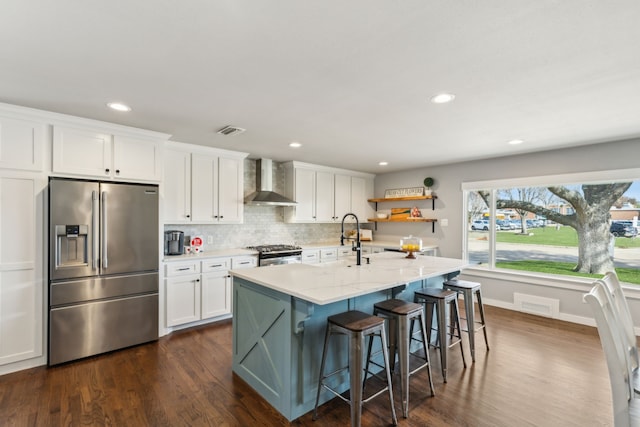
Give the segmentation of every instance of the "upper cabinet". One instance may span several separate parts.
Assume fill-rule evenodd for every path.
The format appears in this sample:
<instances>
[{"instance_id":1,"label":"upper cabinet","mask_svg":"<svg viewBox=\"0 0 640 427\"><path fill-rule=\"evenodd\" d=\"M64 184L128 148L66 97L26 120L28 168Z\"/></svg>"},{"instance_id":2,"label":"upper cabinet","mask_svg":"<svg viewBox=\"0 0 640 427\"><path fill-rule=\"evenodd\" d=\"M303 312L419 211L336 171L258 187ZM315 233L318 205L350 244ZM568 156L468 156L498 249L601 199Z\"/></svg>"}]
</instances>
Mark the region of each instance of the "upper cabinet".
<instances>
[{"instance_id":1,"label":"upper cabinet","mask_svg":"<svg viewBox=\"0 0 640 427\"><path fill-rule=\"evenodd\" d=\"M367 200L373 193L373 183L374 175L298 162L287 162L285 166L285 195L297 201L297 206L285 208L285 220L289 222L312 223L330 223L341 222L344 215L350 212L356 214L360 222L365 222L372 212ZM354 221L350 216L349 221Z\"/></svg>"},{"instance_id":2,"label":"upper cabinet","mask_svg":"<svg viewBox=\"0 0 640 427\"><path fill-rule=\"evenodd\" d=\"M53 160L52 169L53 173L75 175L104 179L143 181L160 181L162 177L162 141L155 139L146 139L109 133L102 130L94 130L83 128L74 128L55 125L53 129Z\"/></svg>"},{"instance_id":3,"label":"upper cabinet","mask_svg":"<svg viewBox=\"0 0 640 427\"><path fill-rule=\"evenodd\" d=\"M244 206L243 189L244 159L248 154L187 144L169 143L166 149L164 173L164 222L170 224L195 223L201 224L214 223L242 223Z\"/></svg>"},{"instance_id":4,"label":"upper cabinet","mask_svg":"<svg viewBox=\"0 0 640 427\"><path fill-rule=\"evenodd\" d=\"M0 168L9 169L35 171L41 171L43 167L44 123L18 118L4 117L0 111Z\"/></svg>"}]
</instances>

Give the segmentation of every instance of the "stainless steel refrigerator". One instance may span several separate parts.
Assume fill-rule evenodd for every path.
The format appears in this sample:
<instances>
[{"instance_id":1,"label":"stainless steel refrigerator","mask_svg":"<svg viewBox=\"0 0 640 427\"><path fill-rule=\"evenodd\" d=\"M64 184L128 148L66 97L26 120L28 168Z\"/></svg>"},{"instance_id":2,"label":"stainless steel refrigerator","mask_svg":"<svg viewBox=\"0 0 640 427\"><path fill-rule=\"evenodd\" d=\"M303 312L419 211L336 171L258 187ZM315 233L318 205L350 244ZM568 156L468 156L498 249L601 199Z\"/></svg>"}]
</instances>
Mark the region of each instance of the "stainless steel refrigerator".
<instances>
[{"instance_id":1,"label":"stainless steel refrigerator","mask_svg":"<svg viewBox=\"0 0 640 427\"><path fill-rule=\"evenodd\" d=\"M87 181L53 178L49 182L49 329L48 364L53 365L158 339L158 263L159 251L158 186L152 185Z\"/></svg>"}]
</instances>

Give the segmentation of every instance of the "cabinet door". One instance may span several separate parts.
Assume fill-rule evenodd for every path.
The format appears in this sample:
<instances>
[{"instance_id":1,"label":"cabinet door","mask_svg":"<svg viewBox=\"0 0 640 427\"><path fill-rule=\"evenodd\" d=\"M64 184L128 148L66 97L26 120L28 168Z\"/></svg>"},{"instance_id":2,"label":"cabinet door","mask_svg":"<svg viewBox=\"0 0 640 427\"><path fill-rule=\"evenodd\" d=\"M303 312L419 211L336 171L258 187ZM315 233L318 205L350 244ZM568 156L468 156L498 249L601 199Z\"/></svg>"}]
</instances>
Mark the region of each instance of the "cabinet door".
<instances>
[{"instance_id":1,"label":"cabinet door","mask_svg":"<svg viewBox=\"0 0 640 427\"><path fill-rule=\"evenodd\" d=\"M216 192L218 169L218 157L214 156L209 156L195 153L192 154L191 191L192 221L199 223L212 223L218 221L218 205L216 196Z\"/></svg>"},{"instance_id":2,"label":"cabinet door","mask_svg":"<svg viewBox=\"0 0 640 427\"><path fill-rule=\"evenodd\" d=\"M334 219L337 221L341 221L345 214L352 212L351 203L351 176L336 174L335 177L335 194L334 198L335 208L335 214ZM362 221L359 215L358 218Z\"/></svg>"},{"instance_id":3,"label":"cabinet door","mask_svg":"<svg viewBox=\"0 0 640 427\"><path fill-rule=\"evenodd\" d=\"M202 307L201 318L205 319L227 314L231 313L231 294L230 277L227 271L204 274L202 274Z\"/></svg>"},{"instance_id":4,"label":"cabinet door","mask_svg":"<svg viewBox=\"0 0 640 427\"><path fill-rule=\"evenodd\" d=\"M244 201L243 196L243 161L235 158L219 157L218 184L218 220L222 223L241 223L243 220Z\"/></svg>"},{"instance_id":5,"label":"cabinet door","mask_svg":"<svg viewBox=\"0 0 640 427\"><path fill-rule=\"evenodd\" d=\"M161 169L162 165L161 152L161 143L157 141L152 141L119 136L114 136L114 160L113 165L114 169L113 174L115 178L119 179L134 180L157 181L161 181Z\"/></svg>"},{"instance_id":6,"label":"cabinet door","mask_svg":"<svg viewBox=\"0 0 640 427\"><path fill-rule=\"evenodd\" d=\"M372 195L368 194L367 181L365 178L357 177L351 177L351 189L350 200L352 212L356 214L361 223L367 222L367 219L373 216L373 211L367 199L372 197Z\"/></svg>"},{"instance_id":7,"label":"cabinet door","mask_svg":"<svg viewBox=\"0 0 640 427\"><path fill-rule=\"evenodd\" d=\"M43 154L43 146L44 124L36 122L0 117L0 168L38 171L42 170L43 166L42 156Z\"/></svg>"},{"instance_id":8,"label":"cabinet door","mask_svg":"<svg viewBox=\"0 0 640 427\"><path fill-rule=\"evenodd\" d=\"M315 199L316 209L316 222L335 222L334 203L334 196L335 192L334 187L334 174L329 172L322 172L318 171L316 174L316 195Z\"/></svg>"},{"instance_id":9,"label":"cabinet door","mask_svg":"<svg viewBox=\"0 0 640 427\"><path fill-rule=\"evenodd\" d=\"M0 175L0 261L0 365L42 356L43 328L42 320L44 311L42 257L43 250L42 203L38 195L44 191L45 185L38 179Z\"/></svg>"},{"instance_id":10,"label":"cabinet door","mask_svg":"<svg viewBox=\"0 0 640 427\"><path fill-rule=\"evenodd\" d=\"M295 207L295 221L300 222L314 222L316 217L315 212L315 171L307 169L299 168L295 170L295 200L297 204Z\"/></svg>"},{"instance_id":11,"label":"cabinet door","mask_svg":"<svg viewBox=\"0 0 640 427\"><path fill-rule=\"evenodd\" d=\"M200 275L194 275L190 276L176 277L165 279L166 287L166 311L167 327L174 326L200 320L201 316L201 303L200 280Z\"/></svg>"},{"instance_id":12,"label":"cabinet door","mask_svg":"<svg viewBox=\"0 0 640 427\"><path fill-rule=\"evenodd\" d=\"M187 223L191 221L191 157L190 153L182 151L168 149L164 158L164 178L163 185L164 201L163 205L164 223L173 224Z\"/></svg>"},{"instance_id":13,"label":"cabinet door","mask_svg":"<svg viewBox=\"0 0 640 427\"><path fill-rule=\"evenodd\" d=\"M112 136L104 133L55 126L53 133L53 172L58 173L79 175L102 178L111 177L112 173Z\"/></svg>"}]
</instances>

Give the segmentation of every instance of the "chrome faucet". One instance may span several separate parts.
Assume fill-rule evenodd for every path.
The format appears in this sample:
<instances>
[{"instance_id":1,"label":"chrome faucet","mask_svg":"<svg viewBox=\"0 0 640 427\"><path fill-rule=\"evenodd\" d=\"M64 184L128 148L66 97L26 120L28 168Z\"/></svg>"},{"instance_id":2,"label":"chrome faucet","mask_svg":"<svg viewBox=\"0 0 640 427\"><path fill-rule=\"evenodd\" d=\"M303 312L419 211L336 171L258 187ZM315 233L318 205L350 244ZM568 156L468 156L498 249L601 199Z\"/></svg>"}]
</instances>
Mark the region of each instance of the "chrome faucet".
<instances>
[{"instance_id":1,"label":"chrome faucet","mask_svg":"<svg viewBox=\"0 0 640 427\"><path fill-rule=\"evenodd\" d=\"M357 216L353 213L348 213L343 216L341 227L341 239L340 237L341 246L344 246L344 239L354 239L352 238L346 238L344 235L344 225L346 217L353 216L356 221L356 240L354 247L352 243L352 250L356 252L356 265L361 266L361 249L360 230L359 221Z\"/></svg>"}]
</instances>

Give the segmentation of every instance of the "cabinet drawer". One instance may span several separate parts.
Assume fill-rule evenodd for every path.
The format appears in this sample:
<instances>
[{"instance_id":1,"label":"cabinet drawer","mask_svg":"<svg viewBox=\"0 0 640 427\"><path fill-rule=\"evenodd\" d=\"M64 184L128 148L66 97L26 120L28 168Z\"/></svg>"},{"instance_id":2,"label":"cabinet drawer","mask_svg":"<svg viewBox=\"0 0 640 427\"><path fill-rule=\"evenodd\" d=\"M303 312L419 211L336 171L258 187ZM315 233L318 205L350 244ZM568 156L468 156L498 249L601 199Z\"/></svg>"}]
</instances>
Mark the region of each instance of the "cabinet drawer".
<instances>
[{"instance_id":1,"label":"cabinet drawer","mask_svg":"<svg viewBox=\"0 0 640 427\"><path fill-rule=\"evenodd\" d=\"M320 256L321 262L332 261L337 260L338 256L338 253L337 248L333 248L329 249L321 249L320 252Z\"/></svg>"},{"instance_id":2,"label":"cabinet drawer","mask_svg":"<svg viewBox=\"0 0 640 427\"><path fill-rule=\"evenodd\" d=\"M338 253L338 257L344 257L356 254L353 251L351 246L342 246L337 249Z\"/></svg>"},{"instance_id":3,"label":"cabinet drawer","mask_svg":"<svg viewBox=\"0 0 640 427\"><path fill-rule=\"evenodd\" d=\"M319 250L304 250L302 253L302 263L307 263L311 264L314 263L318 263L320 257Z\"/></svg>"},{"instance_id":4,"label":"cabinet drawer","mask_svg":"<svg viewBox=\"0 0 640 427\"><path fill-rule=\"evenodd\" d=\"M232 269L252 268L257 266L257 256L245 256L243 257L232 257L231 263Z\"/></svg>"},{"instance_id":5,"label":"cabinet drawer","mask_svg":"<svg viewBox=\"0 0 640 427\"><path fill-rule=\"evenodd\" d=\"M215 259L203 260L201 264L201 269L202 273L212 272L219 271L225 271L231 268L231 258L213 258Z\"/></svg>"},{"instance_id":6,"label":"cabinet drawer","mask_svg":"<svg viewBox=\"0 0 640 427\"><path fill-rule=\"evenodd\" d=\"M165 264L165 276L170 277L183 275L190 274L195 274L200 273L200 261L192 260L194 261L180 262L171 262Z\"/></svg>"}]
</instances>

